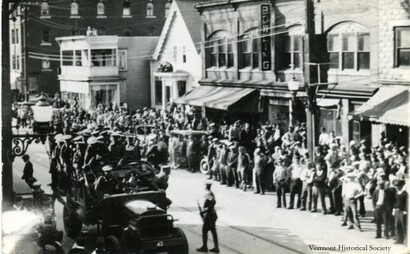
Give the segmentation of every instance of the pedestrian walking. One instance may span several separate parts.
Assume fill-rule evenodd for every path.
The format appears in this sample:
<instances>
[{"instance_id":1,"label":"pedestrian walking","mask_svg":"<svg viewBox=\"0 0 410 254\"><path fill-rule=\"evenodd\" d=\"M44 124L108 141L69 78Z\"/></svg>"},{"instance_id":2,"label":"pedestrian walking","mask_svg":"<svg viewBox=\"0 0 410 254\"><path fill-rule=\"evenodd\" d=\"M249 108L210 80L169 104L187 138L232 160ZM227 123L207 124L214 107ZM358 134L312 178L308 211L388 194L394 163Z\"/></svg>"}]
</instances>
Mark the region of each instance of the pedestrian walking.
<instances>
[{"instance_id":1,"label":"pedestrian walking","mask_svg":"<svg viewBox=\"0 0 410 254\"><path fill-rule=\"evenodd\" d=\"M25 165L23 171L23 176L20 178L24 180L28 185L31 189L33 183L37 181L36 180L33 176L34 171L33 169L33 165L30 160L30 156L28 154L24 154L22 157L22 159L25 163Z\"/></svg>"},{"instance_id":2,"label":"pedestrian walking","mask_svg":"<svg viewBox=\"0 0 410 254\"><path fill-rule=\"evenodd\" d=\"M203 208L204 209L200 208L200 214L203 219L202 237L203 243L201 247L196 250L199 252L207 252L208 250L207 244L208 236L208 231L211 231L213 238L214 243L214 247L208 251L215 253L219 253L219 249L218 238L216 228L217 214L215 210L216 201L215 196L211 190L212 182L206 182L205 195L205 199L204 203Z\"/></svg>"}]
</instances>

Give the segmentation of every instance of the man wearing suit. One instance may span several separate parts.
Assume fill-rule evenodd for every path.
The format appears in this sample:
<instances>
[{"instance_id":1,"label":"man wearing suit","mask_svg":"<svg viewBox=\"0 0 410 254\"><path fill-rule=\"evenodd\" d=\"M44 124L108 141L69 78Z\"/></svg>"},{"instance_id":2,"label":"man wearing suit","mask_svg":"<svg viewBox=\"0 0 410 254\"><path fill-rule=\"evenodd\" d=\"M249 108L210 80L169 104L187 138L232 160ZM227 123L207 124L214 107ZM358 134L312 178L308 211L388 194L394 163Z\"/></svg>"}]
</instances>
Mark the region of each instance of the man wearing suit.
<instances>
[{"instance_id":1,"label":"man wearing suit","mask_svg":"<svg viewBox=\"0 0 410 254\"><path fill-rule=\"evenodd\" d=\"M212 179L212 175L213 177L214 175L215 179L217 178L216 173L217 172L212 169L216 166L213 164L217 164L217 150L219 141L218 138L213 138L211 143L208 148L207 160L210 167L212 166L212 168L210 168L210 175L208 179Z\"/></svg>"},{"instance_id":2,"label":"man wearing suit","mask_svg":"<svg viewBox=\"0 0 410 254\"><path fill-rule=\"evenodd\" d=\"M29 161L30 157L28 154L24 154L22 157L22 158L25 163L25 165L23 171L23 177L22 175L21 179L25 180L26 183L31 187L32 187L32 185L35 181L35 179L33 177L33 166L30 160Z\"/></svg>"},{"instance_id":3,"label":"man wearing suit","mask_svg":"<svg viewBox=\"0 0 410 254\"><path fill-rule=\"evenodd\" d=\"M188 167L188 171L192 172L193 173L197 171L199 167L199 161L200 145L198 141L194 135L190 135L189 138L189 140L187 144L187 151Z\"/></svg>"},{"instance_id":4,"label":"man wearing suit","mask_svg":"<svg viewBox=\"0 0 410 254\"><path fill-rule=\"evenodd\" d=\"M390 188L386 188L386 182L381 179L378 182L378 187L375 191L373 195L373 201L375 209L374 208L376 227L377 225L376 234L376 238L381 238L381 233L382 223L385 226L384 231L385 239L389 239L389 231L392 225L390 225L391 221L389 218L389 214L392 209L394 205L395 197L395 192Z\"/></svg>"}]
</instances>

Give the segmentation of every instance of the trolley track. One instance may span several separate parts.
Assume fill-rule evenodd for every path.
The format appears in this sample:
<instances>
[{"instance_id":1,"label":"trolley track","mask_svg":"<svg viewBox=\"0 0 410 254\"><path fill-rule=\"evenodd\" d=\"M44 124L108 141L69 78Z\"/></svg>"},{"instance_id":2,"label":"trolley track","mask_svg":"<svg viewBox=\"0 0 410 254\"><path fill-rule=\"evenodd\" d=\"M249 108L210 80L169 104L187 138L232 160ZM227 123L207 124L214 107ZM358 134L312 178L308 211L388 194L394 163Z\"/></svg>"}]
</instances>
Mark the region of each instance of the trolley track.
<instances>
[{"instance_id":1,"label":"trolley track","mask_svg":"<svg viewBox=\"0 0 410 254\"><path fill-rule=\"evenodd\" d=\"M249 231L241 228L224 223L220 221L218 223L224 226L233 230L253 237L266 242L272 245L274 245L287 250L293 253L302 254L306 253L304 252L299 250L285 245L276 241L260 236ZM180 224L178 226L202 238L202 234L195 231ZM220 243L219 243L219 245L236 253L241 253L246 254L242 252ZM176 207L191 213L195 213L195 212L187 208L179 206Z\"/></svg>"}]
</instances>

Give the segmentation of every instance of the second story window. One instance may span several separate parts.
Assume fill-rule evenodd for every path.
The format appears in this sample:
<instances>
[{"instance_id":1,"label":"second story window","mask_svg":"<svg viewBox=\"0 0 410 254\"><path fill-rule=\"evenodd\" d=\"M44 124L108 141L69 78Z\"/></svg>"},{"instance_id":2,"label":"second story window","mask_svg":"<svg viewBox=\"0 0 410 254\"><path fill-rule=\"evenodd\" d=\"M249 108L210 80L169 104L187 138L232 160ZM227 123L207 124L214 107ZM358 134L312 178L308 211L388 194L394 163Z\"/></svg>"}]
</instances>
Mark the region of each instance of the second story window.
<instances>
[{"instance_id":1,"label":"second story window","mask_svg":"<svg viewBox=\"0 0 410 254\"><path fill-rule=\"evenodd\" d=\"M40 16L44 18L45 17L49 16L50 14L49 5L47 1L45 1L41 3L40 8L41 15Z\"/></svg>"},{"instance_id":2,"label":"second story window","mask_svg":"<svg viewBox=\"0 0 410 254\"><path fill-rule=\"evenodd\" d=\"M11 32L11 44L15 44L16 42L16 38L15 37L16 33L15 35L15 29L12 29Z\"/></svg>"},{"instance_id":3,"label":"second story window","mask_svg":"<svg viewBox=\"0 0 410 254\"><path fill-rule=\"evenodd\" d=\"M75 0L71 3L70 14L72 16L78 16L79 14L79 7L77 2L75 1L77 0Z\"/></svg>"},{"instance_id":4,"label":"second story window","mask_svg":"<svg viewBox=\"0 0 410 254\"><path fill-rule=\"evenodd\" d=\"M347 22L338 25L329 32L327 36L327 48L329 53L330 65L330 69L349 70L357 71L370 69L370 35L365 27L352 22Z\"/></svg>"},{"instance_id":5,"label":"second story window","mask_svg":"<svg viewBox=\"0 0 410 254\"><path fill-rule=\"evenodd\" d=\"M154 17L154 5L151 1L147 4L146 11L146 16L149 17Z\"/></svg>"},{"instance_id":6,"label":"second story window","mask_svg":"<svg viewBox=\"0 0 410 254\"><path fill-rule=\"evenodd\" d=\"M19 42L19 30L20 29L16 28L15 33L15 43L18 44Z\"/></svg>"},{"instance_id":7,"label":"second story window","mask_svg":"<svg viewBox=\"0 0 410 254\"><path fill-rule=\"evenodd\" d=\"M165 17L167 17L169 13L171 7L171 3L168 1L170 0L168 0L166 4L165 5Z\"/></svg>"},{"instance_id":8,"label":"second story window","mask_svg":"<svg viewBox=\"0 0 410 254\"><path fill-rule=\"evenodd\" d=\"M207 44L207 52L208 58L207 67L234 67L234 54L232 42L232 37L228 33L224 31L220 31L213 35L209 40Z\"/></svg>"},{"instance_id":9,"label":"second story window","mask_svg":"<svg viewBox=\"0 0 410 254\"><path fill-rule=\"evenodd\" d=\"M410 66L410 27L398 27L396 28L395 29L395 67Z\"/></svg>"},{"instance_id":10,"label":"second story window","mask_svg":"<svg viewBox=\"0 0 410 254\"><path fill-rule=\"evenodd\" d=\"M182 51L182 62L185 63L186 63L187 59L186 50L186 46L183 46Z\"/></svg>"},{"instance_id":11,"label":"second story window","mask_svg":"<svg viewBox=\"0 0 410 254\"><path fill-rule=\"evenodd\" d=\"M43 28L42 31L41 44L43 45L47 45L51 44L50 29L51 28Z\"/></svg>"},{"instance_id":12,"label":"second story window","mask_svg":"<svg viewBox=\"0 0 410 254\"><path fill-rule=\"evenodd\" d=\"M100 16L104 16L105 14L105 6L102 0L100 0L100 1L97 5L97 15Z\"/></svg>"},{"instance_id":13,"label":"second story window","mask_svg":"<svg viewBox=\"0 0 410 254\"><path fill-rule=\"evenodd\" d=\"M301 68L302 58L302 49L301 51L302 45L301 47L302 41L302 36L300 35L288 35L287 37L286 35L285 46L285 52L286 56L285 57L286 67L290 66L293 68Z\"/></svg>"},{"instance_id":14,"label":"second story window","mask_svg":"<svg viewBox=\"0 0 410 254\"><path fill-rule=\"evenodd\" d=\"M130 4L128 0L126 0L123 4L123 17L127 17L131 16L131 13Z\"/></svg>"},{"instance_id":15,"label":"second story window","mask_svg":"<svg viewBox=\"0 0 410 254\"><path fill-rule=\"evenodd\" d=\"M241 64L242 68L250 68L255 69L259 68L259 39L257 38L257 34L256 30L245 34L245 35L241 37L241 43L240 41L241 49L241 55L242 53Z\"/></svg>"}]
</instances>

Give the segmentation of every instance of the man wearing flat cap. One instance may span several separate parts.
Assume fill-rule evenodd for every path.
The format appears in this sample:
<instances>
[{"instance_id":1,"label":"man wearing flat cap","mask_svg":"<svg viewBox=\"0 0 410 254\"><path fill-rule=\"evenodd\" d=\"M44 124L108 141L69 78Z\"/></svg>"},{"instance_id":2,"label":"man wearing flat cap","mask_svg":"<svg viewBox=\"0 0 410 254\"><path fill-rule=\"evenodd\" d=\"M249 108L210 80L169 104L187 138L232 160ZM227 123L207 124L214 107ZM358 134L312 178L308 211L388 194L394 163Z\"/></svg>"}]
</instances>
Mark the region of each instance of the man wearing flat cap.
<instances>
[{"instance_id":1,"label":"man wearing flat cap","mask_svg":"<svg viewBox=\"0 0 410 254\"><path fill-rule=\"evenodd\" d=\"M203 219L204 225L203 223L202 234L203 245L196 250L199 252L207 252L208 250L207 244L208 236L208 231L211 231L213 238L214 244L214 248L208 251L215 253L219 253L218 238L216 228L216 221L218 217L215 209L216 201L215 196L211 190L212 182L207 181L205 185L206 186L205 191L205 199L203 207L200 212L200 214Z\"/></svg>"}]
</instances>

